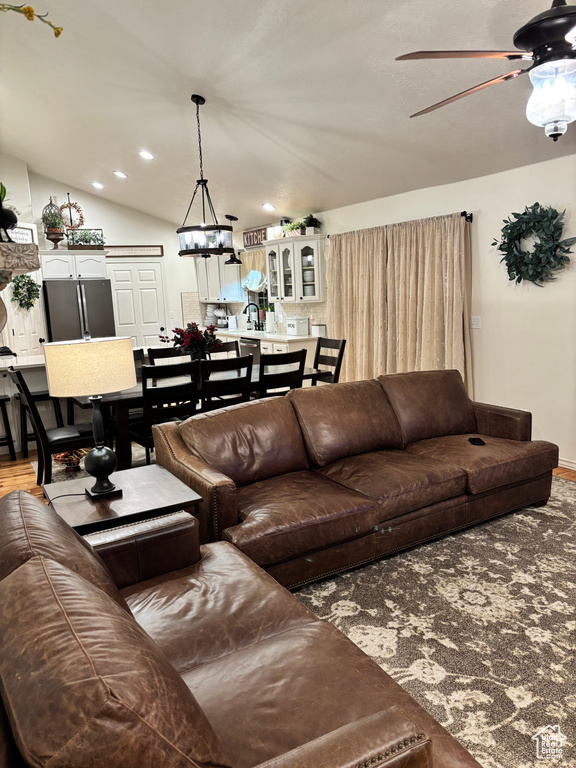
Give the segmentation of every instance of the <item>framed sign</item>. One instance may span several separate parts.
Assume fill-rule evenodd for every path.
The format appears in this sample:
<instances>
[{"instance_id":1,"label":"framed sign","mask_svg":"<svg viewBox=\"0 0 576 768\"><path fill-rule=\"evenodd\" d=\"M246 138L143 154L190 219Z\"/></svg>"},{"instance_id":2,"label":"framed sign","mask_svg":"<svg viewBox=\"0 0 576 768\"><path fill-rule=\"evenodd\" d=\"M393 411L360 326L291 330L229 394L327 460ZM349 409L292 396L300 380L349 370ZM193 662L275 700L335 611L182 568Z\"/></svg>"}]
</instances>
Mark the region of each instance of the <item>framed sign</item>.
<instances>
[{"instance_id":1,"label":"framed sign","mask_svg":"<svg viewBox=\"0 0 576 768\"><path fill-rule=\"evenodd\" d=\"M30 244L37 243L37 236L35 226L31 224L20 223L14 228L9 231L10 237L15 243L24 244Z\"/></svg>"},{"instance_id":2,"label":"framed sign","mask_svg":"<svg viewBox=\"0 0 576 768\"><path fill-rule=\"evenodd\" d=\"M247 230L243 232L243 244L245 248L247 248L261 245L267 238L267 227L260 228L251 230Z\"/></svg>"},{"instance_id":3,"label":"framed sign","mask_svg":"<svg viewBox=\"0 0 576 768\"><path fill-rule=\"evenodd\" d=\"M163 245L132 245L113 246L105 245L104 247L107 252L106 257L142 257L163 257Z\"/></svg>"}]
</instances>

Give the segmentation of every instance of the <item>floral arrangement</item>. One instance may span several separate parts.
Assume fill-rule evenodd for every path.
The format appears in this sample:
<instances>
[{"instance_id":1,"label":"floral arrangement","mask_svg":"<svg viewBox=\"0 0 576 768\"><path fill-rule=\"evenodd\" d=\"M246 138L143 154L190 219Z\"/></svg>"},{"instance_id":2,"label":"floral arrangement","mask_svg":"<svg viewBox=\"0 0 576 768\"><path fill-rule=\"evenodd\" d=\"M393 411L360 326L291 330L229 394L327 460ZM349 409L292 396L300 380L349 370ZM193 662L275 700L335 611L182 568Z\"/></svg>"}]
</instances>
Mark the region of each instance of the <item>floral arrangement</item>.
<instances>
[{"instance_id":1,"label":"floral arrangement","mask_svg":"<svg viewBox=\"0 0 576 768\"><path fill-rule=\"evenodd\" d=\"M26 5L25 4L19 5L8 4L0 3L0 12L14 11L22 14L30 21L37 19L51 27L53 29L55 37L59 37L64 29L59 26L55 26L54 23L47 18L47 13L42 15L37 14L32 6Z\"/></svg>"},{"instance_id":2,"label":"floral arrangement","mask_svg":"<svg viewBox=\"0 0 576 768\"><path fill-rule=\"evenodd\" d=\"M161 343L168 343L172 342L174 347L178 347L195 357L201 357L207 352L216 352L220 350L222 341L215 336L215 325L209 325L203 332L196 323L188 323L186 329L178 328L171 330L174 335L172 338L165 336L159 336Z\"/></svg>"}]
</instances>

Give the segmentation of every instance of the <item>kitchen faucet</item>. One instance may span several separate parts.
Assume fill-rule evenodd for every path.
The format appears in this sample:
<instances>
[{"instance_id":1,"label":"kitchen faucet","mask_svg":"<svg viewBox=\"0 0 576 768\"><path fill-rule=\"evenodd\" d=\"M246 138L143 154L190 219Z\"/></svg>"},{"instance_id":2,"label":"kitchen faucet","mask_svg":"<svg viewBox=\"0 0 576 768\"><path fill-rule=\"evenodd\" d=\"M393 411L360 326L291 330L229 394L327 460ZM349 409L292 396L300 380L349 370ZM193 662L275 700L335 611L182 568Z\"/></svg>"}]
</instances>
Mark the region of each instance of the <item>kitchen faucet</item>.
<instances>
[{"instance_id":1,"label":"kitchen faucet","mask_svg":"<svg viewBox=\"0 0 576 768\"><path fill-rule=\"evenodd\" d=\"M248 318L250 321L250 314L248 311L251 306L255 307L257 313L256 315L256 319L254 322L254 329L259 331L263 329L263 323L258 319L259 307L255 303L251 302L246 305L242 313L245 314L248 312Z\"/></svg>"}]
</instances>

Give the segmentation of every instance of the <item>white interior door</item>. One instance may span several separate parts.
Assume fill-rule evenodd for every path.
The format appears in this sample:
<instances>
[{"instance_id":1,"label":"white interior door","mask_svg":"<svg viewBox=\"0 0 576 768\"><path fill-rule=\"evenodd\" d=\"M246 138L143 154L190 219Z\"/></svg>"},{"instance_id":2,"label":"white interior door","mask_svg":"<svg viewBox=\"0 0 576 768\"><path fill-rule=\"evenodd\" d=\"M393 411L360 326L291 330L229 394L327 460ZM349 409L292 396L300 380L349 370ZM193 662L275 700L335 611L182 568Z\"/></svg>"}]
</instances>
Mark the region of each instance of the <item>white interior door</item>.
<instances>
[{"instance_id":1,"label":"white interior door","mask_svg":"<svg viewBox=\"0 0 576 768\"><path fill-rule=\"evenodd\" d=\"M130 336L134 347L158 346L162 327L166 327L165 297L163 265L161 259L124 259L112 258L107 260L107 274L111 281L114 305L116 331L119 336Z\"/></svg>"},{"instance_id":2,"label":"white interior door","mask_svg":"<svg viewBox=\"0 0 576 768\"><path fill-rule=\"evenodd\" d=\"M19 356L34 356L43 354L42 345L39 340L40 338L47 339L47 334L43 308L43 298L42 293L33 307L29 309L23 309L15 302L11 301L13 287L11 283L0 295L4 302L7 312L7 322L2 334L2 344L8 347ZM40 281L40 271L30 273L30 275L39 285Z\"/></svg>"}]
</instances>

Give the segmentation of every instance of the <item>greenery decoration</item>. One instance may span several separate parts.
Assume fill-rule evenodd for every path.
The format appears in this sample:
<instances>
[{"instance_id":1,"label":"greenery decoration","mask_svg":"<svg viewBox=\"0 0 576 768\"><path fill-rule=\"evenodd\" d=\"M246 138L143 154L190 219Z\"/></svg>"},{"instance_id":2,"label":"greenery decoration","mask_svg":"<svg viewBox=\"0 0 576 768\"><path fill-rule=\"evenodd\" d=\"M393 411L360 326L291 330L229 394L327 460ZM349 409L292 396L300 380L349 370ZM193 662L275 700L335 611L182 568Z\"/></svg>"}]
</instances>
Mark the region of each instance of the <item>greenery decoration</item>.
<instances>
[{"instance_id":1,"label":"greenery decoration","mask_svg":"<svg viewBox=\"0 0 576 768\"><path fill-rule=\"evenodd\" d=\"M561 214L553 208L535 203L531 206L527 206L523 213L512 213L509 218L504 220L500 241L495 239L492 244L504 255L501 261L506 263L509 280L515 280L518 285L524 279L542 287L546 281L556 280L555 273L564 268L569 262L570 247L576 243L576 238L561 239L563 230L565 210ZM537 238L531 251L523 250L522 245L531 235Z\"/></svg>"},{"instance_id":2,"label":"greenery decoration","mask_svg":"<svg viewBox=\"0 0 576 768\"><path fill-rule=\"evenodd\" d=\"M102 245L105 243L105 239L102 233L102 230L88 229L78 229L76 230L69 230L67 233L68 241L68 245Z\"/></svg>"},{"instance_id":3,"label":"greenery decoration","mask_svg":"<svg viewBox=\"0 0 576 768\"><path fill-rule=\"evenodd\" d=\"M316 218L313 214L309 214L304 218L303 223L304 227L308 228L309 227L320 228L321 224L320 220Z\"/></svg>"},{"instance_id":4,"label":"greenery decoration","mask_svg":"<svg viewBox=\"0 0 576 768\"><path fill-rule=\"evenodd\" d=\"M26 274L14 277L12 283L13 287L12 294L12 301L17 302L20 307L28 310L34 306L40 295L40 287L29 275Z\"/></svg>"},{"instance_id":5,"label":"greenery decoration","mask_svg":"<svg viewBox=\"0 0 576 768\"><path fill-rule=\"evenodd\" d=\"M304 223L300 221L291 222L283 225L284 232L294 232L299 231L304 228Z\"/></svg>"},{"instance_id":6,"label":"greenery decoration","mask_svg":"<svg viewBox=\"0 0 576 768\"><path fill-rule=\"evenodd\" d=\"M63 27L55 26L54 23L47 18L48 13L41 15L37 14L32 6L23 4L21 5L8 4L0 3L0 12L13 11L24 15L29 21L33 21L36 19L49 26L53 29L55 37L59 37L63 31Z\"/></svg>"},{"instance_id":7,"label":"greenery decoration","mask_svg":"<svg viewBox=\"0 0 576 768\"><path fill-rule=\"evenodd\" d=\"M42 221L46 230L50 229L61 230L63 225L62 217L60 213L56 210L54 211L46 211L42 213Z\"/></svg>"}]
</instances>

